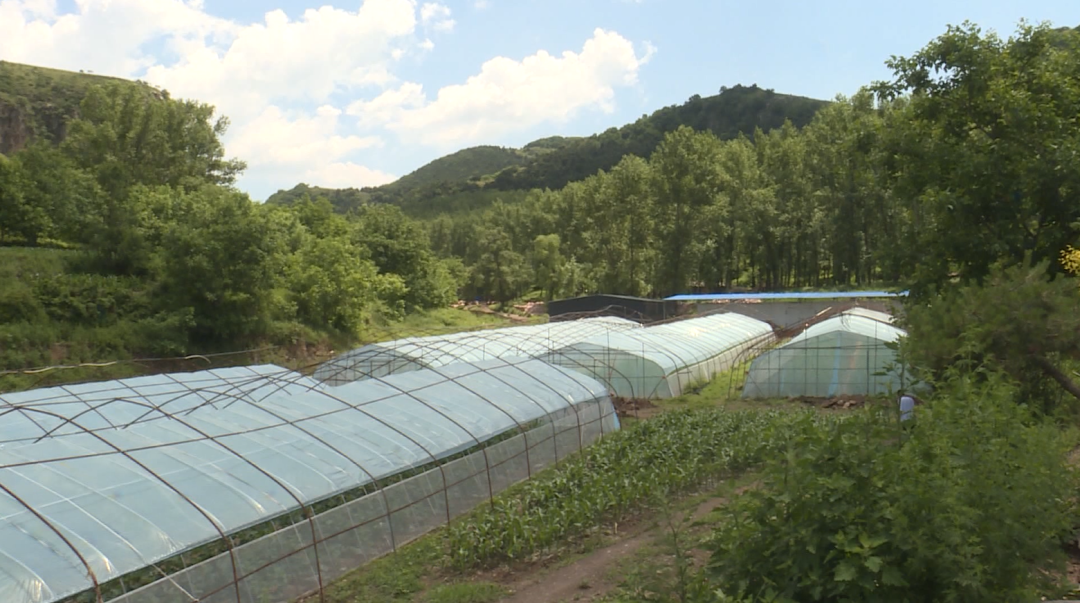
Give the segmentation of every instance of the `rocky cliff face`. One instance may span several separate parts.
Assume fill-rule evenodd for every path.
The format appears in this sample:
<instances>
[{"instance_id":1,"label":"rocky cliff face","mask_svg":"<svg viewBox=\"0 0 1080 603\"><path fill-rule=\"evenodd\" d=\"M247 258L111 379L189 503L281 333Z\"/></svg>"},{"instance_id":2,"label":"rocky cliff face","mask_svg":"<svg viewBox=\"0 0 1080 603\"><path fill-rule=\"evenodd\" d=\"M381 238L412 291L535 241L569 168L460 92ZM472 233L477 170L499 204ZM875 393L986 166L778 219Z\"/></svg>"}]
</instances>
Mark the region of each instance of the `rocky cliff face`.
<instances>
[{"instance_id":1,"label":"rocky cliff face","mask_svg":"<svg viewBox=\"0 0 1080 603\"><path fill-rule=\"evenodd\" d=\"M33 140L44 139L56 143L62 142L67 133L67 124L70 119L77 117L80 103L90 88L97 85L108 85L122 82L127 84L145 86L140 83L92 74L71 72L15 63L0 60L0 154L11 154L23 148ZM160 92L146 86L151 95L158 96Z\"/></svg>"},{"instance_id":2,"label":"rocky cliff face","mask_svg":"<svg viewBox=\"0 0 1080 603\"><path fill-rule=\"evenodd\" d=\"M23 148L31 140L33 133L28 112L16 105L0 102L0 154L11 154Z\"/></svg>"},{"instance_id":3,"label":"rocky cliff face","mask_svg":"<svg viewBox=\"0 0 1080 603\"><path fill-rule=\"evenodd\" d=\"M77 117L77 110L64 111L55 106L46 105L33 108L27 103L6 101L0 98L0 154L11 154L20 150L36 138L43 138L58 144L67 135L67 119Z\"/></svg>"}]
</instances>

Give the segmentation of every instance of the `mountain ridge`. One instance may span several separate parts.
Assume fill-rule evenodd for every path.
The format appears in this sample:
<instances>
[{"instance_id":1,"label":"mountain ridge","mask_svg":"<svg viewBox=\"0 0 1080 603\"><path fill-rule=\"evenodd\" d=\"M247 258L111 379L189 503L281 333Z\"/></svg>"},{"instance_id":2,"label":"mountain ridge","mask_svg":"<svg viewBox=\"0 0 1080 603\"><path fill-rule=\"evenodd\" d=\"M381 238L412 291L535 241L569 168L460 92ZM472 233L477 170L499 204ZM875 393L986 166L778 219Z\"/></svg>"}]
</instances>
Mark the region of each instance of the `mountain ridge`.
<instances>
[{"instance_id":1,"label":"mountain ridge","mask_svg":"<svg viewBox=\"0 0 1080 603\"><path fill-rule=\"evenodd\" d=\"M535 140L519 148L485 145L465 148L429 162L393 182L377 187L331 189L304 183L268 196L267 203L292 203L305 195L327 197L338 212L345 213L365 202L390 203L417 215L472 209L502 198L513 199L532 189L557 189L612 167L627 154L648 158L666 133L685 125L699 131L709 130L722 139L753 135L756 129L768 131L790 121L797 127L803 127L827 101L780 93L754 85L722 87L717 95L703 97L696 94L684 103L662 107L630 123L585 137L551 136ZM0 154L12 154L37 139L58 143L65 138L68 120L79 116L79 103L93 85L122 83L138 86L154 98L168 98L168 93L141 81L0 61Z\"/></svg>"},{"instance_id":2,"label":"mountain ridge","mask_svg":"<svg viewBox=\"0 0 1080 603\"><path fill-rule=\"evenodd\" d=\"M585 137L549 137L530 142L519 149L484 145L466 148L434 160L396 181L382 186L357 189L322 189L303 184L288 190L279 190L266 200L270 203L289 203L315 190L339 192L326 194L338 212L347 212L356 204L367 202L392 203L414 214L439 213L438 200L469 195L486 198L489 202L506 194L533 189L556 189L612 167L627 154L648 158L666 133L685 125L699 131L709 130L724 140L743 135L753 137L755 130L768 131L790 121L797 127L804 127L827 101L779 93L755 85L722 87L719 94L707 97L695 95L683 104L663 107L628 124ZM480 198L464 206L484 205Z\"/></svg>"}]
</instances>

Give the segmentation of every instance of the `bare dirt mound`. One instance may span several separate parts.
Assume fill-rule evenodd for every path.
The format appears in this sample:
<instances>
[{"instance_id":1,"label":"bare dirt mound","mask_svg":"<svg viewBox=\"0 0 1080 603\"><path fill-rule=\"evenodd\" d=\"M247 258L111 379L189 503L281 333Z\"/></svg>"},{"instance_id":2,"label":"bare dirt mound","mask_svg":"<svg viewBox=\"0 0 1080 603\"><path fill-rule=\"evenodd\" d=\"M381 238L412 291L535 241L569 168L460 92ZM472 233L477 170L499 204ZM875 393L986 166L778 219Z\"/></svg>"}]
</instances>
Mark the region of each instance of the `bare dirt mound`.
<instances>
[{"instance_id":1,"label":"bare dirt mound","mask_svg":"<svg viewBox=\"0 0 1080 603\"><path fill-rule=\"evenodd\" d=\"M619 418L624 418L631 417L637 419L646 419L660 412L660 409L653 403L646 399L632 399L615 396L613 396L612 400Z\"/></svg>"}]
</instances>

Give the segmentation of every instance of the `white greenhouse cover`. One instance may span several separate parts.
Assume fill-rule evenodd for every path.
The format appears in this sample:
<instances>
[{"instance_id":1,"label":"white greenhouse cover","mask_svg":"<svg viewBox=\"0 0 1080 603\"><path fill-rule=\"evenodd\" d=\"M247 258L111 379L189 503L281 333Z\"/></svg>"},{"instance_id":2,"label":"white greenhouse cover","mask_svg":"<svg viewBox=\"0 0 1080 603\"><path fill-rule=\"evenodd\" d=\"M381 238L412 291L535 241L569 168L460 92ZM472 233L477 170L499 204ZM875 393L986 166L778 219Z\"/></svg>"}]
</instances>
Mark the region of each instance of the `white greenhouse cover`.
<instances>
[{"instance_id":1,"label":"white greenhouse cover","mask_svg":"<svg viewBox=\"0 0 1080 603\"><path fill-rule=\"evenodd\" d=\"M906 332L890 324L893 320L889 315L865 309L852 309L811 326L785 344L756 358L750 367L743 392L743 397L760 398L809 396L814 397L834 397L840 395L877 395L899 390L903 385L901 377L892 367L897 353L885 344L897 341Z\"/></svg>"},{"instance_id":2,"label":"white greenhouse cover","mask_svg":"<svg viewBox=\"0 0 1080 603\"><path fill-rule=\"evenodd\" d=\"M0 395L0 600L4 603L48 603L92 587L82 556L101 583L295 509L470 447L513 428L589 402L610 405L604 386L579 374L527 358L458 365L333 387L272 365L161 375Z\"/></svg>"},{"instance_id":3,"label":"white greenhouse cover","mask_svg":"<svg viewBox=\"0 0 1080 603\"><path fill-rule=\"evenodd\" d=\"M408 338L363 346L336 357L322 364L313 374L317 380L333 385L420 369L437 367L460 362L476 362L494 358L538 356L557 348L598 336L639 329L641 325L633 321L616 317L597 317L578 320Z\"/></svg>"},{"instance_id":4,"label":"white greenhouse cover","mask_svg":"<svg viewBox=\"0 0 1080 603\"><path fill-rule=\"evenodd\" d=\"M605 383L614 394L628 398L663 398L677 396L690 384L710 379L717 373L728 369L743 350L772 334L773 330L768 323L736 313L724 312L589 339L557 350L540 357L546 361L590 375Z\"/></svg>"}]
</instances>

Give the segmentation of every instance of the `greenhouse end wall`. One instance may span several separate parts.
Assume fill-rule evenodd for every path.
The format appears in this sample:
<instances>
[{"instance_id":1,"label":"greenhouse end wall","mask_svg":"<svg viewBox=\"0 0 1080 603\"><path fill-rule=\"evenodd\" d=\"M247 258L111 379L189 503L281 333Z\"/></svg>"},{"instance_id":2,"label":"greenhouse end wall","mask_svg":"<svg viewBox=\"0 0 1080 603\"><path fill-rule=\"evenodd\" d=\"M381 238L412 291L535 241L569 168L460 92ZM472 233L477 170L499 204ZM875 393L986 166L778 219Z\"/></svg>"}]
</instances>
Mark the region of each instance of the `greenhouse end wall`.
<instances>
[{"instance_id":1,"label":"greenhouse end wall","mask_svg":"<svg viewBox=\"0 0 1080 603\"><path fill-rule=\"evenodd\" d=\"M775 337L771 333L745 342L727 350L721 354L696 365L685 368L665 378L661 391L666 390L670 397L680 396L686 389L695 384L710 381L723 372L730 370L750 352L775 341Z\"/></svg>"},{"instance_id":2,"label":"greenhouse end wall","mask_svg":"<svg viewBox=\"0 0 1080 603\"><path fill-rule=\"evenodd\" d=\"M882 341L856 334L839 331L815 337L795 345L777 348L758 357L751 365L742 394L742 398L770 398L806 396L818 398L830 398L838 396L869 396L886 394L901 390L903 383L901 376L888 368L896 363L896 352Z\"/></svg>"},{"instance_id":3,"label":"greenhouse end wall","mask_svg":"<svg viewBox=\"0 0 1080 603\"><path fill-rule=\"evenodd\" d=\"M325 588L331 581L451 521L513 485L563 460L620 427L612 403L606 396L593 402L579 403L552 417L550 422L387 487L280 530L112 600L119 603L287 603Z\"/></svg>"}]
</instances>

